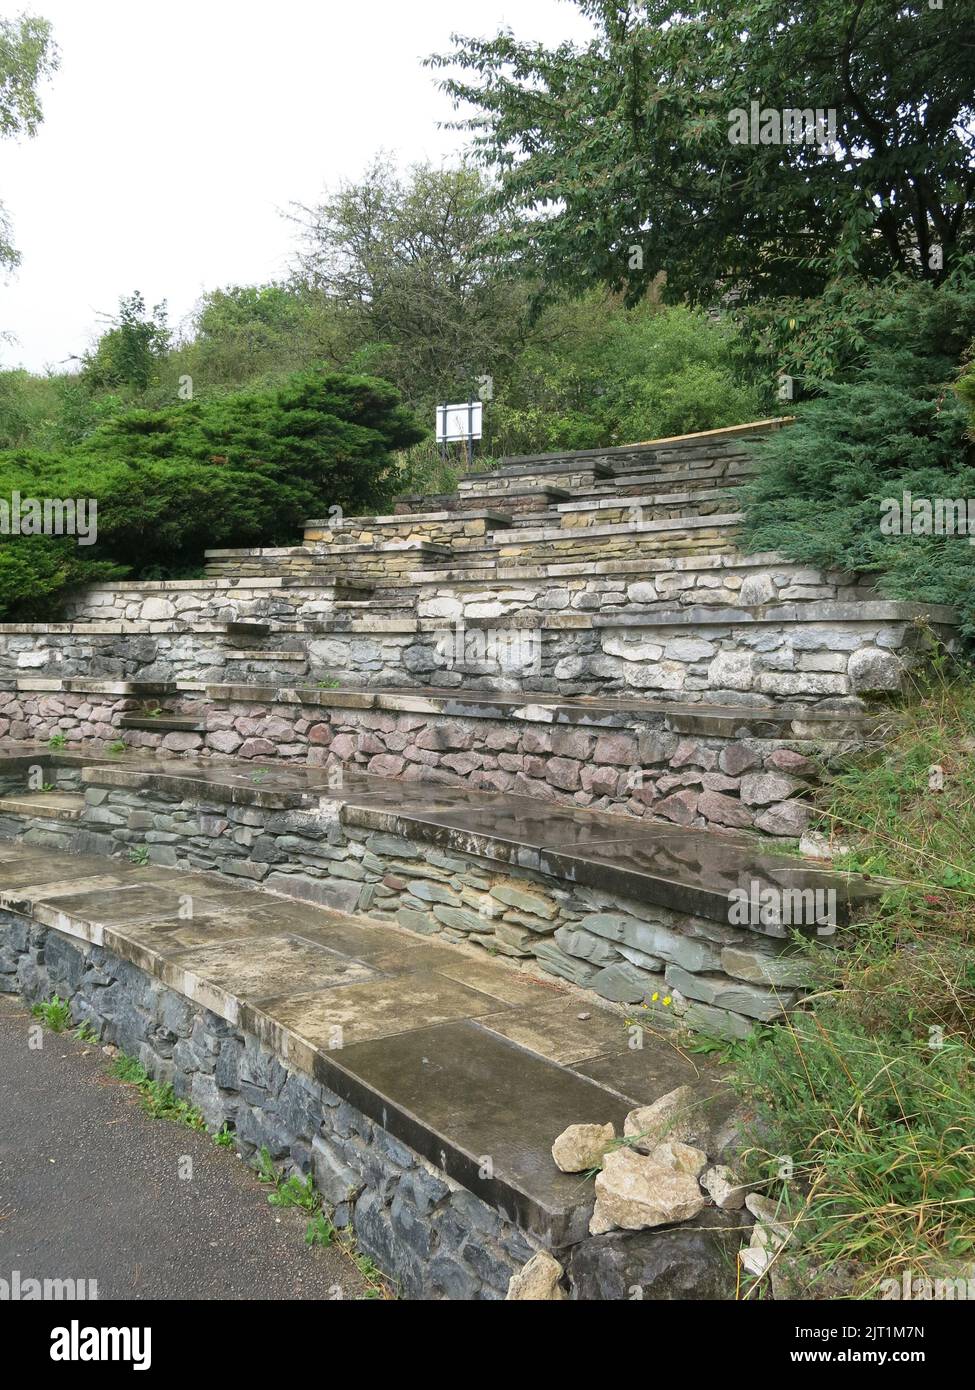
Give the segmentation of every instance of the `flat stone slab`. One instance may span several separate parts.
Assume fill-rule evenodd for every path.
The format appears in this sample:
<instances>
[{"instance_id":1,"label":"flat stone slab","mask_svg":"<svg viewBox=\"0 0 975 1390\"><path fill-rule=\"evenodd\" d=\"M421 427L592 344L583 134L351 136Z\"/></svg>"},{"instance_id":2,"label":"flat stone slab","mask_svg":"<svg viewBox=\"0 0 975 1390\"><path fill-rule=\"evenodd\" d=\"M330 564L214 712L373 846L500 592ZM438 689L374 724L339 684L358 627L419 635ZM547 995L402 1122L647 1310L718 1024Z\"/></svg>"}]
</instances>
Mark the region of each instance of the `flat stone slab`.
<instances>
[{"instance_id":1,"label":"flat stone slab","mask_svg":"<svg viewBox=\"0 0 975 1390\"><path fill-rule=\"evenodd\" d=\"M854 905L874 895L875 890L859 878L765 852L754 838L739 834L690 829L661 822L625 824L621 817L547 805L533 798L473 792L463 788L435 787L413 800L401 785L365 792L347 780L343 818L347 823L387 830L468 855L475 855L539 872L561 880L607 890L683 913L727 923L730 892L752 886L800 891L833 889L837 895L837 921L843 923ZM769 934L784 936L789 932L769 927Z\"/></svg>"},{"instance_id":2,"label":"flat stone slab","mask_svg":"<svg viewBox=\"0 0 975 1390\"><path fill-rule=\"evenodd\" d=\"M528 1010L490 1015L480 1020L481 1026L560 1065L570 1065L612 1053L626 1045L625 1024L623 1019L582 1005L578 999L562 997Z\"/></svg>"},{"instance_id":3,"label":"flat stone slab","mask_svg":"<svg viewBox=\"0 0 975 1390\"><path fill-rule=\"evenodd\" d=\"M456 1180L545 1243L556 1246L581 1240L586 1234L593 1201L592 1186L578 1175L561 1174L551 1158L551 1142L571 1122L614 1123L620 1133L630 1103L571 1070L540 1061L535 1055L468 1020L438 1028L418 1029L389 1041L366 1042L326 1055L320 1078L345 1099L395 1131L398 1136Z\"/></svg>"},{"instance_id":4,"label":"flat stone slab","mask_svg":"<svg viewBox=\"0 0 975 1390\"><path fill-rule=\"evenodd\" d=\"M282 1026L315 1049L333 1050L336 1046L347 1047L381 1038L392 1038L425 1026L487 1015L497 1010L505 1001L467 986L438 972L421 971L351 985L337 992L310 992L302 986L267 1001L267 1012L273 1016L275 1031Z\"/></svg>"},{"instance_id":5,"label":"flat stone slab","mask_svg":"<svg viewBox=\"0 0 975 1390\"><path fill-rule=\"evenodd\" d=\"M58 820L76 820L84 808L84 798L72 793L60 792L36 792L0 797L0 815L9 814L21 816L47 818Z\"/></svg>"}]
</instances>

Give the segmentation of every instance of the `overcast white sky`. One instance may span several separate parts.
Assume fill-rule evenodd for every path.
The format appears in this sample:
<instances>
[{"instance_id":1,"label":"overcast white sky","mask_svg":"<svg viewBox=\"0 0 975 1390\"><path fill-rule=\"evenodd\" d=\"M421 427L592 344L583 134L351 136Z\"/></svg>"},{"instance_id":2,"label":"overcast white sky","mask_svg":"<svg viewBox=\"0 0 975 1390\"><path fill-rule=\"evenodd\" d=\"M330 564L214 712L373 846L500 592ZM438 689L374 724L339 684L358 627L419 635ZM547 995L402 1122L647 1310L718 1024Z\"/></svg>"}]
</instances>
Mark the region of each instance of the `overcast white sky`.
<instances>
[{"instance_id":1,"label":"overcast white sky","mask_svg":"<svg viewBox=\"0 0 975 1390\"><path fill-rule=\"evenodd\" d=\"M522 39L584 38L587 27L573 4L558 0L236 0L0 0L0 13L35 12L52 20L62 65L44 91L45 121L34 141L0 143L0 199L6 206L23 264L0 288L0 328L13 331L18 341L0 345L0 364L40 371L84 350L98 331L98 313L114 311L120 295L141 288L149 305L167 299L171 324L178 324L205 289L233 283L260 283L283 274L293 247L293 230L278 213L292 201L308 202L343 178L355 178L378 148L390 149L404 161L448 156L462 146L462 136L436 128L452 111L421 58L448 49L450 32L489 35L509 24Z\"/></svg>"}]
</instances>

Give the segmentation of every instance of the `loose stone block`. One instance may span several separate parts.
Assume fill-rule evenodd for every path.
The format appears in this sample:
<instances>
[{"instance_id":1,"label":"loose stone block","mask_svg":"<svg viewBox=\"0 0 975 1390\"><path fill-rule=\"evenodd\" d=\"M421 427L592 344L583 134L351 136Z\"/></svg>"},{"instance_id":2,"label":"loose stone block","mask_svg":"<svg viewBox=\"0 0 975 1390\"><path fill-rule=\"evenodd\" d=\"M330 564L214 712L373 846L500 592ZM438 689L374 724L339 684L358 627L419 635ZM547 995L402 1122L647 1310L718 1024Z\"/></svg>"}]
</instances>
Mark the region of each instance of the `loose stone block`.
<instances>
[{"instance_id":1,"label":"loose stone block","mask_svg":"<svg viewBox=\"0 0 975 1390\"><path fill-rule=\"evenodd\" d=\"M610 1123L604 1125L580 1123L571 1125L558 1136L552 1147L552 1155L557 1167L564 1173L583 1173L602 1166L605 1153L616 1137L614 1124Z\"/></svg>"},{"instance_id":2,"label":"loose stone block","mask_svg":"<svg viewBox=\"0 0 975 1390\"><path fill-rule=\"evenodd\" d=\"M604 1166L595 1181L596 1201L589 1233L596 1235L615 1229L639 1230L691 1220L704 1208L705 1201L696 1178L654 1162L652 1158L628 1149L621 1149L606 1155Z\"/></svg>"}]
</instances>

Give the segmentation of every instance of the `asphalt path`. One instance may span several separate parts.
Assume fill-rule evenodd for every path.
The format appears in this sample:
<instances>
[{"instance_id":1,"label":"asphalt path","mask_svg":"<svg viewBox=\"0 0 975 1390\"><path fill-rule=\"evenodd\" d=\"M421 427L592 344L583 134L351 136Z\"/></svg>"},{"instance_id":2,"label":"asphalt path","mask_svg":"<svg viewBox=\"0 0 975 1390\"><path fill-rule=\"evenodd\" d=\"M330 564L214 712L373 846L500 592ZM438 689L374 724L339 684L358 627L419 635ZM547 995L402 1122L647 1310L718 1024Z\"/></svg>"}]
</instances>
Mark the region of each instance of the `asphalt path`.
<instances>
[{"instance_id":1,"label":"asphalt path","mask_svg":"<svg viewBox=\"0 0 975 1390\"><path fill-rule=\"evenodd\" d=\"M98 1044L82 1044L70 1033L43 1032L41 1048L28 1046L39 1034L24 1002L0 995L0 1278L95 1281L99 1299L146 1300L318 1300L363 1298L367 1285L351 1260L338 1247L310 1247L305 1243L306 1213L269 1206L267 1191L232 1149L219 1148L208 1135L144 1113L135 1089L109 1077L110 1062Z\"/></svg>"}]
</instances>

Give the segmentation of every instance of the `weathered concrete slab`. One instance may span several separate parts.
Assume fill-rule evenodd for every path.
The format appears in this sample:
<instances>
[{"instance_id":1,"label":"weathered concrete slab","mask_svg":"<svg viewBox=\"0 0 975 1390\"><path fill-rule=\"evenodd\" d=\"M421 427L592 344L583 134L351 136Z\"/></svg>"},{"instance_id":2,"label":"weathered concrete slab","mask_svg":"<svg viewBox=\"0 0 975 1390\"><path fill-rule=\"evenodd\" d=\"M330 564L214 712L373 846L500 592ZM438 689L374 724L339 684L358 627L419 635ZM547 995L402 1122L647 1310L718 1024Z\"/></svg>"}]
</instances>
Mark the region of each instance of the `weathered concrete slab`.
<instances>
[{"instance_id":1,"label":"weathered concrete slab","mask_svg":"<svg viewBox=\"0 0 975 1390\"><path fill-rule=\"evenodd\" d=\"M551 1159L551 1144L568 1122L614 1123L620 1133L628 1104L594 1082L550 1062L468 1021L401 1034L393 1046L387 1041L363 1042L326 1055L322 1077L333 1090L396 1132L398 1136L461 1183L549 1245L561 1245L585 1236L593 1200L592 1188L581 1177L559 1173Z\"/></svg>"},{"instance_id":2,"label":"weathered concrete slab","mask_svg":"<svg viewBox=\"0 0 975 1390\"><path fill-rule=\"evenodd\" d=\"M363 964L318 945L288 937L261 936L184 951L160 967L160 979L204 1007L231 1021L237 1020L237 1001L243 997L257 1002L295 987L312 992L338 986L347 986L375 978L376 972Z\"/></svg>"}]
</instances>

